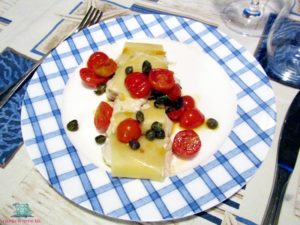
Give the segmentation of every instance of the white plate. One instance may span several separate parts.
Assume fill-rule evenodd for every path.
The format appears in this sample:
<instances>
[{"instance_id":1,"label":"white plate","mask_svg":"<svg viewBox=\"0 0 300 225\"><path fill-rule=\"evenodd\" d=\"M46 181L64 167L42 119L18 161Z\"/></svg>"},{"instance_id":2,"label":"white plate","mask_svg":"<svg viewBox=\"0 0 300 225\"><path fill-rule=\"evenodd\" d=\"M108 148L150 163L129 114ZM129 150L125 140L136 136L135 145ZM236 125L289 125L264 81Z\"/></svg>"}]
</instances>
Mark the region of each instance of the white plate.
<instances>
[{"instance_id":1,"label":"white plate","mask_svg":"<svg viewBox=\"0 0 300 225\"><path fill-rule=\"evenodd\" d=\"M207 118L216 118L220 125L217 130L201 129L197 131L202 141L202 145L200 153L193 160L183 160L173 155L171 166L171 171L173 175L193 168L199 165L209 157L213 155L228 136L232 128L236 115L236 97L230 82L229 78L222 68L197 46L192 46L168 40L148 39L144 40L130 40L133 42L154 43L163 45L169 65L169 69L173 71L175 76L179 81L182 86L183 94L187 94L193 96L196 100L197 107L202 111ZM111 171L103 161L102 152L102 148L95 142L94 138L100 134L94 126L94 114L97 107L101 101L107 101L106 95L99 96L95 95L94 91L84 86L79 75L79 70L87 65L85 60L75 71L65 87L61 111L63 124L65 125L71 120L76 119L80 125L80 129L76 132L71 132L66 129L67 134L70 140L80 154L99 167ZM104 47L101 51L107 53L111 58L116 59L121 53L125 42L119 42L110 46ZM174 132L173 138L176 132Z\"/></svg>"},{"instance_id":2,"label":"white plate","mask_svg":"<svg viewBox=\"0 0 300 225\"><path fill-rule=\"evenodd\" d=\"M253 175L264 159L271 146L276 124L275 97L268 78L259 64L243 47L214 28L186 18L155 14L153 15L135 15L108 20L84 30L70 38L57 47L38 69L29 84L22 107L22 132L26 148L36 167L53 188L66 198L78 205L105 216L134 221L157 221L181 218L201 212L217 205L231 196L243 187ZM198 157L194 162L179 167L179 174L166 178L162 183L145 180L112 178L109 171L95 165L86 150L79 146L73 137L69 138L64 128L65 121L62 121L61 110L63 105L63 114L81 117L80 112L84 106L78 104L75 112L68 112L76 103L67 101L71 106L65 106L64 99L72 99L76 88L80 94L88 96L85 102L79 96L80 104L89 104L89 113L85 129L94 136L89 119L93 113L94 108L98 103L90 90L83 89L75 76L68 81L82 62L96 50L103 50L113 57L117 56L123 43L127 40L143 40L151 38L155 41L162 41L167 51L169 60L177 63L173 65L177 77L181 80L184 91L189 94L197 95L197 105L208 116L216 117L221 123L220 134L201 134L204 145ZM201 71L196 75L185 72L193 67ZM192 65L185 69L182 63ZM206 90L213 85L215 90ZM80 141L78 144L93 142ZM101 149L99 149L99 160L101 157ZM184 44L175 44L169 40ZM211 138L218 141L213 142Z\"/></svg>"}]
</instances>

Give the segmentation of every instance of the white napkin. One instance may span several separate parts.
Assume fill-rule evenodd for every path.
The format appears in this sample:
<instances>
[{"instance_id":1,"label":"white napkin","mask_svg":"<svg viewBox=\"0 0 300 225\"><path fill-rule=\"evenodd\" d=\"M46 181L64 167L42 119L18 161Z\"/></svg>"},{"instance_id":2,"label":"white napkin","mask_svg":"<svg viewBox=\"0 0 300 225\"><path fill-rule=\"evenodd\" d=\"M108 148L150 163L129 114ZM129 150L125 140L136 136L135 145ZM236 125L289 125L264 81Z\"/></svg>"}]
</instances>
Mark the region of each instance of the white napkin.
<instances>
[{"instance_id":1,"label":"white napkin","mask_svg":"<svg viewBox=\"0 0 300 225\"><path fill-rule=\"evenodd\" d=\"M220 18L222 7L224 7L224 2L222 1L216 2L218 1L196 0L198 1L192 0L185 0L184 3L180 0L160 0L156 2L149 0L138 0L134 5L146 8L150 8L158 11L190 18L201 22L209 24L214 26L218 26L221 22L221 16Z\"/></svg>"},{"instance_id":2,"label":"white napkin","mask_svg":"<svg viewBox=\"0 0 300 225\"><path fill-rule=\"evenodd\" d=\"M87 10L91 4L104 11L103 19L111 18L117 15L124 15L129 11L97 0L88 0L84 1L80 0L70 0L66 1L54 0L28 0L26 1L14 0L7 4L5 0L0 0L0 18L8 21L8 23L0 26L0 53L9 46L19 52L26 56L36 60L40 59L44 54L48 52L62 40L71 34L78 25L87 11Z\"/></svg>"}]
</instances>

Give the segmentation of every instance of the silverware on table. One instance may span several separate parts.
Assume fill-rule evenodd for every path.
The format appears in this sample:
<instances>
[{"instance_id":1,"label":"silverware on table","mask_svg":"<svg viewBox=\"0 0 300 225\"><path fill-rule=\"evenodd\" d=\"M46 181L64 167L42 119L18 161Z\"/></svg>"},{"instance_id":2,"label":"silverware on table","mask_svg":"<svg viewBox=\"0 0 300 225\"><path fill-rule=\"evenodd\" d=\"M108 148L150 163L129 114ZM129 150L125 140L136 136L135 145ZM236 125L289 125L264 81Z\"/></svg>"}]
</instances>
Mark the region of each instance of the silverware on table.
<instances>
[{"instance_id":1,"label":"silverware on table","mask_svg":"<svg viewBox=\"0 0 300 225\"><path fill-rule=\"evenodd\" d=\"M8 89L0 95L0 110L14 94L34 73L36 70L44 60L50 53L52 51L50 51L46 54L38 61L28 70L21 77L18 81L11 86L6 88ZM70 36L75 33L76 33L82 29L97 23L100 21L103 14L103 12L91 6L79 25ZM53 49L59 45L60 43L64 41L63 39L62 41L52 48Z\"/></svg>"},{"instance_id":2,"label":"silverware on table","mask_svg":"<svg viewBox=\"0 0 300 225\"><path fill-rule=\"evenodd\" d=\"M300 145L300 93L299 91L291 104L286 115L281 132L278 146L277 157L277 162L275 174L275 179L273 185L271 196L269 200L267 209L264 216L262 225L273 225L278 223L280 212L281 207L285 192L288 182L290 176L293 171L296 161Z\"/></svg>"}]
</instances>

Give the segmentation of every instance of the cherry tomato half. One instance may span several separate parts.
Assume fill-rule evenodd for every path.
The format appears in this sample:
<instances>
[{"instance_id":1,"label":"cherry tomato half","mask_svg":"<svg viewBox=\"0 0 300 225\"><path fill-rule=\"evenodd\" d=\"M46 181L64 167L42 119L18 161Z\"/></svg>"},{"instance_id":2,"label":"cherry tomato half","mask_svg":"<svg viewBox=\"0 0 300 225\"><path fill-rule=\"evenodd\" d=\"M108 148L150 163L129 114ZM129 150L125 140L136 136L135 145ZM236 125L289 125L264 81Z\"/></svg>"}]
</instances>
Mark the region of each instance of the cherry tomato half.
<instances>
[{"instance_id":1,"label":"cherry tomato half","mask_svg":"<svg viewBox=\"0 0 300 225\"><path fill-rule=\"evenodd\" d=\"M88 87L95 88L99 87L99 85L104 84L108 81L108 78L102 77L99 76L94 73L93 69L87 68L81 68L79 74L80 72L80 76L84 84L88 86Z\"/></svg>"},{"instance_id":2,"label":"cherry tomato half","mask_svg":"<svg viewBox=\"0 0 300 225\"><path fill-rule=\"evenodd\" d=\"M96 67L102 66L102 65L105 61L109 59L109 58L105 53L101 52L94 52L89 58L87 62L87 67L93 69L98 68Z\"/></svg>"},{"instance_id":3,"label":"cherry tomato half","mask_svg":"<svg viewBox=\"0 0 300 225\"><path fill-rule=\"evenodd\" d=\"M193 99L194 98L188 95L183 95L185 96L182 96L183 101L183 105L185 109L187 109L194 108L195 106L195 100Z\"/></svg>"},{"instance_id":4,"label":"cherry tomato half","mask_svg":"<svg viewBox=\"0 0 300 225\"><path fill-rule=\"evenodd\" d=\"M101 66L95 67L94 68L95 73L100 76L103 77L109 77L111 76L116 72L117 68L117 64L114 60L110 59L107 59Z\"/></svg>"},{"instance_id":5,"label":"cherry tomato half","mask_svg":"<svg viewBox=\"0 0 300 225\"><path fill-rule=\"evenodd\" d=\"M191 130L182 130L175 135L172 145L172 152L176 155L182 158L189 159L196 156L196 155L199 151L201 147L201 143L200 139L198 135L195 131Z\"/></svg>"},{"instance_id":6,"label":"cherry tomato half","mask_svg":"<svg viewBox=\"0 0 300 225\"><path fill-rule=\"evenodd\" d=\"M151 92L151 86L147 76L145 74L138 72L134 72L129 74L128 74L125 79L125 85L130 94L133 98L144 98L149 96Z\"/></svg>"},{"instance_id":7,"label":"cherry tomato half","mask_svg":"<svg viewBox=\"0 0 300 225\"><path fill-rule=\"evenodd\" d=\"M181 95L181 87L177 82L172 89L168 92L166 93L170 100L174 101L178 99Z\"/></svg>"},{"instance_id":8,"label":"cherry tomato half","mask_svg":"<svg viewBox=\"0 0 300 225\"><path fill-rule=\"evenodd\" d=\"M151 85L156 91L160 91L161 92L166 93L171 90L174 86L175 84L175 80L173 74L174 74L173 71L167 70L169 69L152 69L149 74L149 80Z\"/></svg>"},{"instance_id":9,"label":"cherry tomato half","mask_svg":"<svg viewBox=\"0 0 300 225\"><path fill-rule=\"evenodd\" d=\"M117 66L116 62L108 57L105 53L101 52L94 52L89 58L87 62L87 67L93 70L94 70L95 74L102 77L108 77L112 76L115 72L117 68Z\"/></svg>"},{"instance_id":10,"label":"cherry tomato half","mask_svg":"<svg viewBox=\"0 0 300 225\"><path fill-rule=\"evenodd\" d=\"M111 117L113 112L113 108L107 103L103 101L98 105L94 118L94 122L95 126L100 132L105 133L110 123Z\"/></svg>"},{"instance_id":11,"label":"cherry tomato half","mask_svg":"<svg viewBox=\"0 0 300 225\"><path fill-rule=\"evenodd\" d=\"M127 143L133 140L137 140L142 134L142 133L139 122L138 121L134 119L129 118L124 120L118 125L116 133L117 135L118 140L123 143Z\"/></svg>"},{"instance_id":12,"label":"cherry tomato half","mask_svg":"<svg viewBox=\"0 0 300 225\"><path fill-rule=\"evenodd\" d=\"M185 110L181 117L179 122L180 126L186 129L193 129L198 127L204 123L205 119L204 115L197 109L195 108L191 108L193 109L185 109Z\"/></svg>"}]
</instances>

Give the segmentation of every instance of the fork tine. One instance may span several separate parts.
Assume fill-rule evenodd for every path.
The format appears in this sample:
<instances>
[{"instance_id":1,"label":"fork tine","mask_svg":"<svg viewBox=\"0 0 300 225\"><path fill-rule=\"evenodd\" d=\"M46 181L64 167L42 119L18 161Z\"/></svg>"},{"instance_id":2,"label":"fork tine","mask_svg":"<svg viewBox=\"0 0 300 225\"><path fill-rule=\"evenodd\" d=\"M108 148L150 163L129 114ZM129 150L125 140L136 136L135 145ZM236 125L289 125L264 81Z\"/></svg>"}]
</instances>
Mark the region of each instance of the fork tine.
<instances>
[{"instance_id":1,"label":"fork tine","mask_svg":"<svg viewBox=\"0 0 300 225\"><path fill-rule=\"evenodd\" d=\"M103 11L100 11L100 13L96 20L95 19L95 23L99 23L103 15Z\"/></svg>"},{"instance_id":2,"label":"fork tine","mask_svg":"<svg viewBox=\"0 0 300 225\"><path fill-rule=\"evenodd\" d=\"M77 29L77 30L81 30L86 22L86 20L87 22L89 18L92 10L93 10L93 9L92 5L88 10L86 14L79 25Z\"/></svg>"},{"instance_id":3,"label":"fork tine","mask_svg":"<svg viewBox=\"0 0 300 225\"><path fill-rule=\"evenodd\" d=\"M90 26L98 22L100 21L98 20L100 20L102 16L102 12L100 10L96 10L96 11L93 16L89 22L88 26Z\"/></svg>"}]
</instances>

